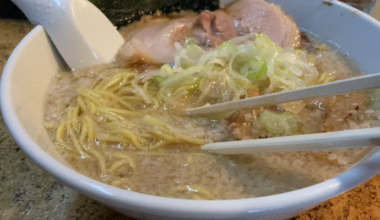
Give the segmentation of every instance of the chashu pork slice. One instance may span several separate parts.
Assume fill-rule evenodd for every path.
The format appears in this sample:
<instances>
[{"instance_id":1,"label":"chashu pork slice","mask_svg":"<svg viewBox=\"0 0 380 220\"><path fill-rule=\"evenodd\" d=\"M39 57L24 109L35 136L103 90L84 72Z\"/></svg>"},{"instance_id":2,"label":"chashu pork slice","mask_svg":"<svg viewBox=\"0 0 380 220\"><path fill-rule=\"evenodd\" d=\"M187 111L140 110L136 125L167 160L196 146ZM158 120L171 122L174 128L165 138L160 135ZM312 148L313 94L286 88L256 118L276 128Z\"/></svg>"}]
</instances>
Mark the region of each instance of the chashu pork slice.
<instances>
[{"instance_id":1,"label":"chashu pork slice","mask_svg":"<svg viewBox=\"0 0 380 220\"><path fill-rule=\"evenodd\" d=\"M117 57L126 61L131 64L143 61L145 63L173 63L175 50L174 43L177 42L183 43L187 38L191 36L193 26L197 20L197 16L192 16L171 20L162 18L153 20L152 24L136 31L130 35L124 44L120 49Z\"/></svg>"},{"instance_id":2,"label":"chashu pork slice","mask_svg":"<svg viewBox=\"0 0 380 220\"><path fill-rule=\"evenodd\" d=\"M226 13L233 19L236 29L241 36L252 32L257 33L262 33L267 34L272 41L283 48L294 47L298 47L300 44L300 32L297 25L292 18L284 13L280 7L270 3L268 3L263 0L238 0L225 8Z\"/></svg>"},{"instance_id":3,"label":"chashu pork slice","mask_svg":"<svg viewBox=\"0 0 380 220\"><path fill-rule=\"evenodd\" d=\"M228 16L224 10L217 10L213 12L208 10L204 10L200 15L200 23L203 28L201 32L205 37L207 39L210 41L209 45L214 47L237 36L237 32L232 19ZM195 30L194 35L195 38L199 39L197 33ZM202 40L199 41L202 42Z\"/></svg>"}]
</instances>

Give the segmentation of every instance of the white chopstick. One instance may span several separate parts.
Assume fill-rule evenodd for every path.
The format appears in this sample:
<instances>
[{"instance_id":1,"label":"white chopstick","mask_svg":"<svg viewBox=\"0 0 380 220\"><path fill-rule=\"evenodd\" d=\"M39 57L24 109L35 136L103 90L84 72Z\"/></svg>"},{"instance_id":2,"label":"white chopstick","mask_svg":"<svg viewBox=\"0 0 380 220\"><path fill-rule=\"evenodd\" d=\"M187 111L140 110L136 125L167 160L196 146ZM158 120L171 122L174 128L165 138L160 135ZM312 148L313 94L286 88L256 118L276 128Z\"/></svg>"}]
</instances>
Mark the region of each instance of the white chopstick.
<instances>
[{"instance_id":1,"label":"white chopstick","mask_svg":"<svg viewBox=\"0 0 380 220\"><path fill-rule=\"evenodd\" d=\"M187 109L187 113L194 115L203 115L212 114L225 111L236 110L247 108L253 108L295 101L304 99L339 95L355 91L372 89L380 87L380 73L376 73L374 74L369 74L365 76L356 77L324 84L301 89L283 92L275 93L267 95L222 103L211 105Z\"/></svg>"},{"instance_id":2,"label":"white chopstick","mask_svg":"<svg viewBox=\"0 0 380 220\"><path fill-rule=\"evenodd\" d=\"M303 151L325 150L347 148L351 148L367 146L380 146L380 128L370 128L366 129L350 130L343 131L323 133L312 134L281 137L262 139L247 140L227 142L223 142L207 144L201 147L202 150L220 154L248 154L259 153L280 152Z\"/></svg>"}]
</instances>

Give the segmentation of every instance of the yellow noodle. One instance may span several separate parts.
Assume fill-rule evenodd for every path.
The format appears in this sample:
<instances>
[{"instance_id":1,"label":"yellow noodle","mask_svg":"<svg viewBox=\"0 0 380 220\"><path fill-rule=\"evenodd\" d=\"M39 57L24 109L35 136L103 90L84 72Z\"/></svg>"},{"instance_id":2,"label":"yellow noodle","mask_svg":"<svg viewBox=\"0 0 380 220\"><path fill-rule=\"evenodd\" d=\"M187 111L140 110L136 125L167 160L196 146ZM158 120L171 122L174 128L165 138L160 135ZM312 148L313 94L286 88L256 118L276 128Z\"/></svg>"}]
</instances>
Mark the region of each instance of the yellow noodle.
<instances>
[{"instance_id":1,"label":"yellow noodle","mask_svg":"<svg viewBox=\"0 0 380 220\"><path fill-rule=\"evenodd\" d=\"M95 79L88 87L89 89L93 88L98 84L103 81L101 80L103 79Z\"/></svg>"},{"instance_id":2,"label":"yellow noodle","mask_svg":"<svg viewBox=\"0 0 380 220\"><path fill-rule=\"evenodd\" d=\"M123 134L125 137L132 141L134 147L139 149L142 150L143 148L142 146L137 139L136 135L131 132L131 131L123 129L124 130L120 129L116 129L118 130L114 130L111 132L116 133Z\"/></svg>"},{"instance_id":3,"label":"yellow noodle","mask_svg":"<svg viewBox=\"0 0 380 220\"><path fill-rule=\"evenodd\" d=\"M117 73L119 74L112 74L106 78L101 80L101 82L94 88L96 89L100 89L98 90L105 88L107 84L111 84L109 83L111 82L116 79L116 80L120 80L122 73Z\"/></svg>"},{"instance_id":4,"label":"yellow noodle","mask_svg":"<svg viewBox=\"0 0 380 220\"><path fill-rule=\"evenodd\" d=\"M74 147L77 153L81 156L85 155L84 154L84 153L81 148L77 138L70 124L67 125L67 130L69 134L74 145Z\"/></svg>"},{"instance_id":5,"label":"yellow noodle","mask_svg":"<svg viewBox=\"0 0 380 220\"><path fill-rule=\"evenodd\" d=\"M142 98L138 96L123 96L122 99L136 101L143 101L143 98Z\"/></svg>"},{"instance_id":6,"label":"yellow noodle","mask_svg":"<svg viewBox=\"0 0 380 220\"><path fill-rule=\"evenodd\" d=\"M121 167L121 166L128 165L132 168L134 173L136 173L136 165L134 161L129 157L127 157L125 158L120 160L116 162L110 167L110 171L114 173L117 169Z\"/></svg>"},{"instance_id":7,"label":"yellow noodle","mask_svg":"<svg viewBox=\"0 0 380 220\"><path fill-rule=\"evenodd\" d=\"M78 115L79 111L79 107L75 106L77 107L75 107L70 111L72 112L71 117L71 122L73 129L77 132L79 132L80 127L79 124Z\"/></svg>"},{"instance_id":8,"label":"yellow noodle","mask_svg":"<svg viewBox=\"0 0 380 220\"><path fill-rule=\"evenodd\" d=\"M177 142L177 141L174 136L170 135L158 130L152 130L151 133L158 135L158 136L163 138L169 141L173 142Z\"/></svg>"},{"instance_id":9,"label":"yellow noodle","mask_svg":"<svg viewBox=\"0 0 380 220\"><path fill-rule=\"evenodd\" d=\"M119 129L125 127L137 127L139 126L126 120L122 121L117 121L111 122L107 122L103 124L103 127L108 129L111 130Z\"/></svg>"},{"instance_id":10,"label":"yellow noodle","mask_svg":"<svg viewBox=\"0 0 380 220\"><path fill-rule=\"evenodd\" d=\"M202 187L191 185L180 185L182 186L177 186L172 188L169 190L169 194L173 196L174 195L177 193L182 192L189 192L198 193L202 195L208 199L213 199L213 197L210 192L206 189Z\"/></svg>"},{"instance_id":11,"label":"yellow noodle","mask_svg":"<svg viewBox=\"0 0 380 220\"><path fill-rule=\"evenodd\" d=\"M154 136L152 134L146 133L142 133L138 134L142 137L147 138L152 138L153 140Z\"/></svg>"},{"instance_id":12,"label":"yellow noodle","mask_svg":"<svg viewBox=\"0 0 380 220\"><path fill-rule=\"evenodd\" d=\"M147 142L151 143L152 141L147 140L146 138L142 137L139 135L136 136L136 137L139 142Z\"/></svg>"},{"instance_id":13,"label":"yellow noodle","mask_svg":"<svg viewBox=\"0 0 380 220\"><path fill-rule=\"evenodd\" d=\"M128 186L125 182L125 178L121 179L116 179L111 182L111 186L112 185L116 187L119 187L124 189L131 190L129 184Z\"/></svg>"},{"instance_id":14,"label":"yellow noodle","mask_svg":"<svg viewBox=\"0 0 380 220\"><path fill-rule=\"evenodd\" d=\"M152 145L151 146L149 149L150 150L154 150L164 146L170 143L170 142L163 140L160 141Z\"/></svg>"},{"instance_id":15,"label":"yellow noodle","mask_svg":"<svg viewBox=\"0 0 380 220\"><path fill-rule=\"evenodd\" d=\"M175 132L171 132L173 131L171 130L165 126L160 126L159 129L160 130L164 132L169 134L174 135Z\"/></svg>"},{"instance_id":16,"label":"yellow noodle","mask_svg":"<svg viewBox=\"0 0 380 220\"><path fill-rule=\"evenodd\" d=\"M114 142L121 143L126 142L128 141L123 138L124 137L115 136L111 136L111 135L106 137L100 136L99 136L95 138L99 141L108 142Z\"/></svg>"},{"instance_id":17,"label":"yellow noodle","mask_svg":"<svg viewBox=\"0 0 380 220\"><path fill-rule=\"evenodd\" d=\"M100 94L105 95L117 101L124 106L130 110L133 111L135 110L131 105L112 93L104 91L97 90L93 90L97 93Z\"/></svg>"},{"instance_id":18,"label":"yellow noodle","mask_svg":"<svg viewBox=\"0 0 380 220\"><path fill-rule=\"evenodd\" d=\"M108 88L106 91L109 92L115 93L115 91L116 91L124 86L124 85L120 83L121 84L118 84Z\"/></svg>"},{"instance_id":19,"label":"yellow noodle","mask_svg":"<svg viewBox=\"0 0 380 220\"><path fill-rule=\"evenodd\" d=\"M52 122L44 122L44 127L50 130L56 130L60 125L61 124L56 124Z\"/></svg>"},{"instance_id":20,"label":"yellow noodle","mask_svg":"<svg viewBox=\"0 0 380 220\"><path fill-rule=\"evenodd\" d=\"M119 118L114 116L110 114L102 113L98 112L98 114L99 116L104 118L108 120L105 121L111 120L109 121L120 121L120 120Z\"/></svg>"},{"instance_id":21,"label":"yellow noodle","mask_svg":"<svg viewBox=\"0 0 380 220\"><path fill-rule=\"evenodd\" d=\"M137 74L132 72L128 72L130 73L124 75L123 78L122 83L125 84L129 81L133 80ZM134 78L130 79L131 75L133 77Z\"/></svg>"},{"instance_id":22,"label":"yellow noodle","mask_svg":"<svg viewBox=\"0 0 380 220\"><path fill-rule=\"evenodd\" d=\"M87 109L85 101L84 101L82 96L78 96L77 99L77 104L81 110L82 112L86 112Z\"/></svg>"},{"instance_id":23,"label":"yellow noodle","mask_svg":"<svg viewBox=\"0 0 380 220\"><path fill-rule=\"evenodd\" d=\"M86 89L79 89L78 88L77 93L85 98L86 98L96 103L100 100L101 97L97 94L96 93L96 97L92 97L92 95L94 95L90 90Z\"/></svg>"},{"instance_id":24,"label":"yellow noodle","mask_svg":"<svg viewBox=\"0 0 380 220\"><path fill-rule=\"evenodd\" d=\"M84 119L82 122L81 131L80 135L79 142L81 145L84 145L85 140L87 136L88 130L88 121L87 123Z\"/></svg>"},{"instance_id":25,"label":"yellow noodle","mask_svg":"<svg viewBox=\"0 0 380 220\"><path fill-rule=\"evenodd\" d=\"M88 137L90 141L93 141L95 138L95 128L93 120L88 116L86 116L88 115L84 116L84 121L86 122L88 133Z\"/></svg>"},{"instance_id":26,"label":"yellow noodle","mask_svg":"<svg viewBox=\"0 0 380 220\"><path fill-rule=\"evenodd\" d=\"M97 87L96 89L103 90L105 91L106 90L112 86L116 83L120 81L121 81L121 77L115 77L115 78L110 80L103 86L101 88Z\"/></svg>"},{"instance_id":27,"label":"yellow noodle","mask_svg":"<svg viewBox=\"0 0 380 220\"><path fill-rule=\"evenodd\" d=\"M115 151L116 152L107 153L112 157L114 157L120 159L130 159L130 158L127 154Z\"/></svg>"},{"instance_id":28,"label":"yellow noodle","mask_svg":"<svg viewBox=\"0 0 380 220\"><path fill-rule=\"evenodd\" d=\"M122 128L122 127L124 124L124 122L122 123L118 121L114 122L105 122L103 125L103 127L109 130L113 130Z\"/></svg>"},{"instance_id":29,"label":"yellow noodle","mask_svg":"<svg viewBox=\"0 0 380 220\"><path fill-rule=\"evenodd\" d=\"M151 82L148 81L144 83L143 88L143 89L145 93L148 97L153 103L154 107L157 108L159 107L159 103L157 99L153 98L148 91L148 86Z\"/></svg>"},{"instance_id":30,"label":"yellow noodle","mask_svg":"<svg viewBox=\"0 0 380 220\"><path fill-rule=\"evenodd\" d=\"M207 143L204 139L197 138L182 134L178 134L178 135L182 140L192 143L199 145L203 145Z\"/></svg>"},{"instance_id":31,"label":"yellow noodle","mask_svg":"<svg viewBox=\"0 0 380 220\"><path fill-rule=\"evenodd\" d=\"M112 112L121 114L125 115L140 116L142 115L142 113L131 111L121 109L111 108L107 108L107 111L111 111Z\"/></svg>"},{"instance_id":32,"label":"yellow noodle","mask_svg":"<svg viewBox=\"0 0 380 220\"><path fill-rule=\"evenodd\" d=\"M125 86L119 90L116 94L116 95L121 96L122 96L122 94L126 93L135 95L136 93L135 89L131 86L129 85L127 86Z\"/></svg>"},{"instance_id":33,"label":"yellow noodle","mask_svg":"<svg viewBox=\"0 0 380 220\"><path fill-rule=\"evenodd\" d=\"M153 107L151 108L138 111L145 114L153 112L158 110L158 108Z\"/></svg>"},{"instance_id":34,"label":"yellow noodle","mask_svg":"<svg viewBox=\"0 0 380 220\"><path fill-rule=\"evenodd\" d=\"M87 104L90 115L92 115L96 114L97 108L95 103L88 99L85 99L86 104Z\"/></svg>"},{"instance_id":35,"label":"yellow noodle","mask_svg":"<svg viewBox=\"0 0 380 220\"><path fill-rule=\"evenodd\" d=\"M95 157L98 161L99 163L99 167L101 171L101 173L105 174L106 172L106 161L104 156L96 150L92 148L88 150L88 153Z\"/></svg>"},{"instance_id":36,"label":"yellow noodle","mask_svg":"<svg viewBox=\"0 0 380 220\"><path fill-rule=\"evenodd\" d=\"M121 179L116 179L112 181L110 185L117 187L119 187L121 184Z\"/></svg>"},{"instance_id":37,"label":"yellow noodle","mask_svg":"<svg viewBox=\"0 0 380 220\"><path fill-rule=\"evenodd\" d=\"M65 128L66 130L67 125L66 120L62 120L60 125L58 127L56 133L56 141L60 144L64 145L65 143L63 139Z\"/></svg>"},{"instance_id":38,"label":"yellow noodle","mask_svg":"<svg viewBox=\"0 0 380 220\"><path fill-rule=\"evenodd\" d=\"M125 119L121 116L111 111L107 111L109 110L106 108L102 108L100 107L96 110L98 110L98 113L103 113L105 117L109 118L110 119L115 121L117 120L121 120Z\"/></svg>"}]
</instances>

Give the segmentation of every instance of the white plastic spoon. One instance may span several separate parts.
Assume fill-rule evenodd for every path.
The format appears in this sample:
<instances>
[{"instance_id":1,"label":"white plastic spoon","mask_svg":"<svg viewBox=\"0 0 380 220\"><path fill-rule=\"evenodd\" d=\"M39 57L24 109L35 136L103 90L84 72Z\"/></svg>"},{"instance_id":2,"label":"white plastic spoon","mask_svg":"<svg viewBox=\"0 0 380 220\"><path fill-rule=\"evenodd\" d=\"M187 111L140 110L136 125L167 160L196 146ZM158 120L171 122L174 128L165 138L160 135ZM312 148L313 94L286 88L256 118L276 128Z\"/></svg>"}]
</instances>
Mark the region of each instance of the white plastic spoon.
<instances>
[{"instance_id":1,"label":"white plastic spoon","mask_svg":"<svg viewBox=\"0 0 380 220\"><path fill-rule=\"evenodd\" d=\"M86 0L12 0L24 13L33 24L39 24L43 26L61 55L71 69L77 69L109 62L113 59L117 51L125 41L112 24L104 15L101 11L90 2Z\"/></svg>"}]
</instances>

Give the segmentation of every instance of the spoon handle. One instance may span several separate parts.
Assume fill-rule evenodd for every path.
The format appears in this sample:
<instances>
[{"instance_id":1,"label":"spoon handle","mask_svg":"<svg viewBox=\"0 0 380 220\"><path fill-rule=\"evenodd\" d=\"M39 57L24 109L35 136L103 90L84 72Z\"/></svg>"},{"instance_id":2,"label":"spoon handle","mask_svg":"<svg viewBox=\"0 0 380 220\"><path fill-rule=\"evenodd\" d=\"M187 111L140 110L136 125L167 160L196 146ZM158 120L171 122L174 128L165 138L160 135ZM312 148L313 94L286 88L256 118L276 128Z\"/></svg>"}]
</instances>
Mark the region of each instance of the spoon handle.
<instances>
[{"instance_id":1,"label":"spoon handle","mask_svg":"<svg viewBox=\"0 0 380 220\"><path fill-rule=\"evenodd\" d=\"M120 46L125 42L110 21L103 15L101 11L90 2L86 0L12 0L24 13L33 24L38 24L42 25L67 64L73 69L77 69L104 63L111 62Z\"/></svg>"}]
</instances>

